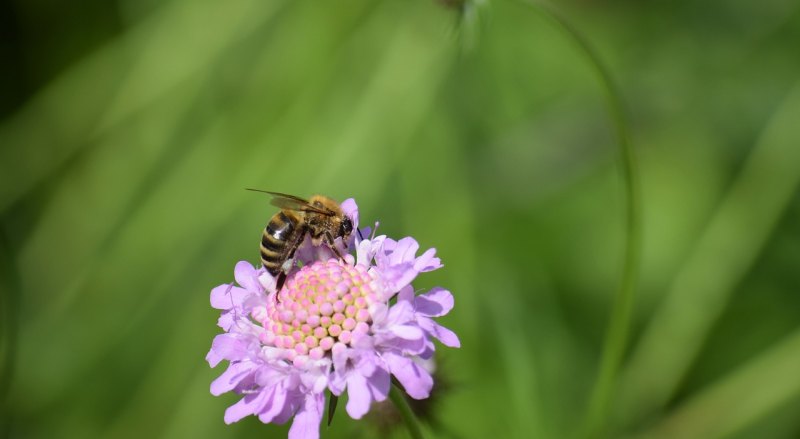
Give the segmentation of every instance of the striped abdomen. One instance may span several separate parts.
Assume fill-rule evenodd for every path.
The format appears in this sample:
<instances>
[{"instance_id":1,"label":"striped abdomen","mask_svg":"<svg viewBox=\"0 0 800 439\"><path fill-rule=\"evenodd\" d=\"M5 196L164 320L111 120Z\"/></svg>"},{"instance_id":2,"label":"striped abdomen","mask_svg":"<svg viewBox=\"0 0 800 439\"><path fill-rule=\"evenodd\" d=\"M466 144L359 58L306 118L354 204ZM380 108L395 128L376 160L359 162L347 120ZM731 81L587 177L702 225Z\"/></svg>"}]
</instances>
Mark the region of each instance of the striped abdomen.
<instances>
[{"instance_id":1,"label":"striped abdomen","mask_svg":"<svg viewBox=\"0 0 800 439\"><path fill-rule=\"evenodd\" d=\"M298 218L290 212L282 211L273 216L262 234L260 249L261 260L263 265L268 272L274 276L276 276L281 273L284 262L292 256L303 237L303 228Z\"/></svg>"}]
</instances>

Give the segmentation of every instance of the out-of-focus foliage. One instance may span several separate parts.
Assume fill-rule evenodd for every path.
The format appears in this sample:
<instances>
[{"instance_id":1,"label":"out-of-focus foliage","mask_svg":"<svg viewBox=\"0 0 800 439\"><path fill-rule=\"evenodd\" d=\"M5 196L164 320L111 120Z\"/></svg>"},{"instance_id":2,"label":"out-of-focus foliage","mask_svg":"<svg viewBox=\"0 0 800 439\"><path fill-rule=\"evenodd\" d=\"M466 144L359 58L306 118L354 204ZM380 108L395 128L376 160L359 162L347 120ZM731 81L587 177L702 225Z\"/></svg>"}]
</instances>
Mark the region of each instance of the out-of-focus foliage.
<instances>
[{"instance_id":1,"label":"out-of-focus foliage","mask_svg":"<svg viewBox=\"0 0 800 439\"><path fill-rule=\"evenodd\" d=\"M442 438L568 437L579 434L621 268L624 200L617 164L617 147L599 80L578 47L530 4L502 0L478 3L462 15L434 1L135 1L67 3L17 0L3 4L0 144L1 434L13 437L285 437L286 427L264 426L253 417L226 427L221 416L235 396L211 397L207 386L219 373L204 362L218 317L207 301L211 287L230 280L236 260L257 261L257 238L274 209L245 186L306 195L318 192L359 201L362 221L380 220L382 233L411 236L438 249L446 268L421 278L420 288L444 285L456 295L456 308L443 322L461 334L463 348L441 352L438 369L448 382L434 407L437 427L428 435ZM562 14L596 47L617 80L628 107L642 188L644 242L632 342L615 389L608 424L610 437L789 438L800 436L800 206L800 2L790 1L567 2L558 4ZM366 421L352 421L341 411L322 437L372 437L377 431Z\"/></svg>"}]
</instances>

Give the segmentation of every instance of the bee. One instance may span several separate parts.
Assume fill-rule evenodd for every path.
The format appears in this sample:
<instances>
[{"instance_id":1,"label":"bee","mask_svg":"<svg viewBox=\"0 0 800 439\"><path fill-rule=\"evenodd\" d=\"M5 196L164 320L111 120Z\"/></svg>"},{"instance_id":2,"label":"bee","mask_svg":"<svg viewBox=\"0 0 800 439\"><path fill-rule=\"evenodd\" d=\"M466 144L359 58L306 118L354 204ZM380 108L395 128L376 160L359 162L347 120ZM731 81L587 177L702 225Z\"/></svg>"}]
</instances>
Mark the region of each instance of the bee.
<instances>
[{"instance_id":1,"label":"bee","mask_svg":"<svg viewBox=\"0 0 800 439\"><path fill-rule=\"evenodd\" d=\"M334 244L336 238L341 238L345 245L353 229L353 222L342 210L339 204L332 199L322 195L314 195L309 200L286 194L255 189L247 189L272 195L271 204L282 209L270 219L263 232L260 245L260 255L262 264L267 271L276 278L278 290L282 286L287 274L292 269L294 253L305 239L306 234L311 235L311 241L314 246L327 245L339 259L344 259Z\"/></svg>"}]
</instances>

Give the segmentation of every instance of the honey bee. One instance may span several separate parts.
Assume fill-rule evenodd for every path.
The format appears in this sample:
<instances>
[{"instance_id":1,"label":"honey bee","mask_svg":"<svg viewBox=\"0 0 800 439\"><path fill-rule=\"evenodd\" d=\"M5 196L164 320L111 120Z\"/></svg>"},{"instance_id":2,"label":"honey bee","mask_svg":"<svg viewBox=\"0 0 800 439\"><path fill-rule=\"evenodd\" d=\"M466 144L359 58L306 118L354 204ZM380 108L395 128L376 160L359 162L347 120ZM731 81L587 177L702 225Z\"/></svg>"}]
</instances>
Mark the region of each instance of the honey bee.
<instances>
[{"instance_id":1,"label":"honey bee","mask_svg":"<svg viewBox=\"0 0 800 439\"><path fill-rule=\"evenodd\" d=\"M311 241L314 246L327 245L339 259L344 259L334 243L336 238L341 238L345 244L353 230L352 220L344 214L339 204L332 199L322 195L314 195L309 200L286 194L255 189L247 189L272 195L271 204L282 209L270 219L263 232L260 245L260 255L263 266L277 281L277 288L280 289L293 265L294 254L305 238L306 234L311 235Z\"/></svg>"}]
</instances>

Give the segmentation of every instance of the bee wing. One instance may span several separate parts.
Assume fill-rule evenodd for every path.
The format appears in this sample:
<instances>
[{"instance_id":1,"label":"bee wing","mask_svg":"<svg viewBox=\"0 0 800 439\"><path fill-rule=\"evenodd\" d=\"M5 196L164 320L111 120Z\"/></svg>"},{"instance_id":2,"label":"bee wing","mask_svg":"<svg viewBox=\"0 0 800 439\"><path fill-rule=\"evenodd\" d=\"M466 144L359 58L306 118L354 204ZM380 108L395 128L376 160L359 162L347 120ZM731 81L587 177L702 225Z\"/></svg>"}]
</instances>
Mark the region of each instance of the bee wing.
<instances>
[{"instance_id":1,"label":"bee wing","mask_svg":"<svg viewBox=\"0 0 800 439\"><path fill-rule=\"evenodd\" d=\"M333 215L335 213L325 208L317 207L309 204L308 200L295 196L276 192L263 191L273 196L271 204L282 209L291 210L310 212L313 212L325 215Z\"/></svg>"}]
</instances>

